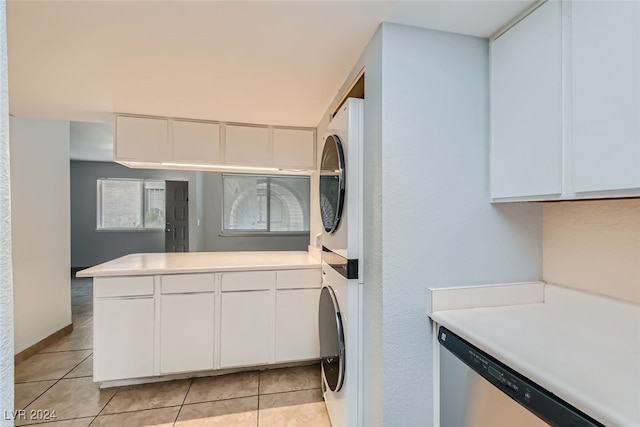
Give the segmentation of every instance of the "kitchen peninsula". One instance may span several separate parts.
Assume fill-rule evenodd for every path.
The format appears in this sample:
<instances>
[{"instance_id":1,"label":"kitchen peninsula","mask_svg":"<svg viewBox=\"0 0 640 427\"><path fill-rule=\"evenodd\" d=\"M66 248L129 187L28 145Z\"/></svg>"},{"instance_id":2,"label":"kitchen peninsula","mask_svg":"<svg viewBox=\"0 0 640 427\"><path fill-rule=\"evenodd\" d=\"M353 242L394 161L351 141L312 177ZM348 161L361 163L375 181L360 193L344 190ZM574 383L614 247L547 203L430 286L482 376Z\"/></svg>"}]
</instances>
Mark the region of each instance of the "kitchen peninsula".
<instances>
[{"instance_id":1,"label":"kitchen peninsula","mask_svg":"<svg viewBox=\"0 0 640 427\"><path fill-rule=\"evenodd\" d=\"M103 382L103 386L116 385L125 381L145 382L163 376L192 374L207 371L296 362L319 359L317 308L321 284L320 262L305 252L220 252L131 254L78 272L77 277L94 277L94 381Z\"/></svg>"}]
</instances>

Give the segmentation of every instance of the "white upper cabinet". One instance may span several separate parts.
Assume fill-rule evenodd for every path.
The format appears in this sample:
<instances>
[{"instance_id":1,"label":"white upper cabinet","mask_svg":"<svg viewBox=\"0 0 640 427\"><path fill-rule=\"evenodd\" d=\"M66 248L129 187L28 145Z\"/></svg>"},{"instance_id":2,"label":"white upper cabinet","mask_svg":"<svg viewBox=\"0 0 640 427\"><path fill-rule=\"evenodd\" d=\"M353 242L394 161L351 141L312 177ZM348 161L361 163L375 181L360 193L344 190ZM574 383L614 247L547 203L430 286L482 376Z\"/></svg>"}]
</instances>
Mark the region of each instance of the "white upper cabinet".
<instances>
[{"instance_id":1,"label":"white upper cabinet","mask_svg":"<svg viewBox=\"0 0 640 427\"><path fill-rule=\"evenodd\" d=\"M575 192L586 192L640 188L640 1L574 1L571 5L572 74L573 144L573 183Z\"/></svg>"},{"instance_id":2,"label":"white upper cabinet","mask_svg":"<svg viewBox=\"0 0 640 427\"><path fill-rule=\"evenodd\" d=\"M169 156L169 145L167 135L168 120L159 118L149 118L122 116L116 116L116 131L114 160L125 160L155 162L160 162L166 160Z\"/></svg>"},{"instance_id":3,"label":"white upper cabinet","mask_svg":"<svg viewBox=\"0 0 640 427\"><path fill-rule=\"evenodd\" d=\"M172 161L177 162L210 163L220 161L220 125L216 123L196 122L173 120L170 125L171 131L171 141L173 152Z\"/></svg>"},{"instance_id":4,"label":"white upper cabinet","mask_svg":"<svg viewBox=\"0 0 640 427\"><path fill-rule=\"evenodd\" d=\"M491 196L493 201L560 200L633 196L640 196L640 3L636 1L553 1L549 0L491 43Z\"/></svg>"},{"instance_id":5,"label":"white upper cabinet","mask_svg":"<svg viewBox=\"0 0 640 427\"><path fill-rule=\"evenodd\" d=\"M309 169L314 167L315 161L314 156L315 138L315 134L314 130L283 129L278 128L273 130L273 164L283 168L300 168Z\"/></svg>"},{"instance_id":6,"label":"white upper cabinet","mask_svg":"<svg viewBox=\"0 0 640 427\"><path fill-rule=\"evenodd\" d=\"M560 3L548 1L494 41L491 47L491 193L493 199L516 197L534 197L548 195L559 195L562 191L562 87L561 14Z\"/></svg>"},{"instance_id":7,"label":"white upper cabinet","mask_svg":"<svg viewBox=\"0 0 640 427\"><path fill-rule=\"evenodd\" d=\"M133 116L117 116L114 160L130 167L151 168L218 170L224 171L230 166L242 168L265 168L272 169L271 173L278 173L278 169L289 170L313 170L315 166L315 129L274 128L274 127L231 124L213 122Z\"/></svg>"},{"instance_id":8,"label":"white upper cabinet","mask_svg":"<svg viewBox=\"0 0 640 427\"><path fill-rule=\"evenodd\" d=\"M234 125L226 125L226 131L225 154L225 162L233 164L251 166L271 166L271 148L269 140L269 129L265 127L257 127Z\"/></svg>"}]
</instances>

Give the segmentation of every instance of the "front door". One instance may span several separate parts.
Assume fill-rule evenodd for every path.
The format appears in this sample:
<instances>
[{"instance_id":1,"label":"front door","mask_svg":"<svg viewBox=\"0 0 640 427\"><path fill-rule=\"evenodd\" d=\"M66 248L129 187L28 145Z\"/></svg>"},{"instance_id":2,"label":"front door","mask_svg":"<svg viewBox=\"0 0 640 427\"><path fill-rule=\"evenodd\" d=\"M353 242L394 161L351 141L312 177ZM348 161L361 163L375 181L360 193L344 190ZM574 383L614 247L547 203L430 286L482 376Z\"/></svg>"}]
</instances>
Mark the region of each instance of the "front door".
<instances>
[{"instance_id":1,"label":"front door","mask_svg":"<svg viewBox=\"0 0 640 427\"><path fill-rule=\"evenodd\" d=\"M165 207L166 217L165 240L165 252L189 252L189 226L188 203L188 182L184 181L166 181L166 203Z\"/></svg>"}]
</instances>

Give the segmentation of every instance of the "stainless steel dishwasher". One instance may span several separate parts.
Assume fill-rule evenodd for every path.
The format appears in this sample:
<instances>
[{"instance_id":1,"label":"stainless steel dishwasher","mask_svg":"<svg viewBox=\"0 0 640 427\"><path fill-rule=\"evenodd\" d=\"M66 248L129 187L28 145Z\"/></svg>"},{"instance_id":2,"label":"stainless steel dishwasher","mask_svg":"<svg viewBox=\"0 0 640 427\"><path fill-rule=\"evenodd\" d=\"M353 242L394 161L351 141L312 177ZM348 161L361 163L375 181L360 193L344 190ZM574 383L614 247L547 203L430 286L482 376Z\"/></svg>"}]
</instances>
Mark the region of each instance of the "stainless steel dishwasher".
<instances>
[{"instance_id":1,"label":"stainless steel dishwasher","mask_svg":"<svg viewBox=\"0 0 640 427\"><path fill-rule=\"evenodd\" d=\"M440 362L440 427L535 427L544 426L573 427L603 427L605 426L515 371L448 330L441 326L438 331Z\"/></svg>"}]
</instances>

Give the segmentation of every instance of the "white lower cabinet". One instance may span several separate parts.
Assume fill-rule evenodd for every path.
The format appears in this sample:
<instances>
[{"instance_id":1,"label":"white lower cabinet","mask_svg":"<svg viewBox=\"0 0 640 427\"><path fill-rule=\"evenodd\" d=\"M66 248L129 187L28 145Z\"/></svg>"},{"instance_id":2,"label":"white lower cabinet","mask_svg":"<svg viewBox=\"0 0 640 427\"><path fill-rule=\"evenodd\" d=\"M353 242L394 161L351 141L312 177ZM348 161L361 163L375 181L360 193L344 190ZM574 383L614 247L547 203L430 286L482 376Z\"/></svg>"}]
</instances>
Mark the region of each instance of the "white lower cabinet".
<instances>
[{"instance_id":1,"label":"white lower cabinet","mask_svg":"<svg viewBox=\"0 0 640 427\"><path fill-rule=\"evenodd\" d=\"M102 381L152 376L154 365L154 299L152 295L148 297L109 298L96 298L94 312L94 381Z\"/></svg>"},{"instance_id":2,"label":"white lower cabinet","mask_svg":"<svg viewBox=\"0 0 640 427\"><path fill-rule=\"evenodd\" d=\"M318 322L318 306L320 289L279 289L276 294L275 339L275 361L280 362L320 358Z\"/></svg>"},{"instance_id":3,"label":"white lower cabinet","mask_svg":"<svg viewBox=\"0 0 640 427\"><path fill-rule=\"evenodd\" d=\"M214 368L213 360L214 348L214 293L194 293L192 294L177 294L161 295L160 300L160 374L165 374L192 371L210 370Z\"/></svg>"},{"instance_id":4,"label":"white lower cabinet","mask_svg":"<svg viewBox=\"0 0 640 427\"><path fill-rule=\"evenodd\" d=\"M261 291L222 292L221 299L220 368L265 364L269 363L273 340L272 336L273 320L273 290L265 290Z\"/></svg>"},{"instance_id":5,"label":"white lower cabinet","mask_svg":"<svg viewBox=\"0 0 640 427\"><path fill-rule=\"evenodd\" d=\"M319 358L318 319L317 311L320 289L320 269L302 270L256 271L100 278L94 280L95 309L94 344L94 381L111 381L235 367L252 366Z\"/></svg>"}]
</instances>

